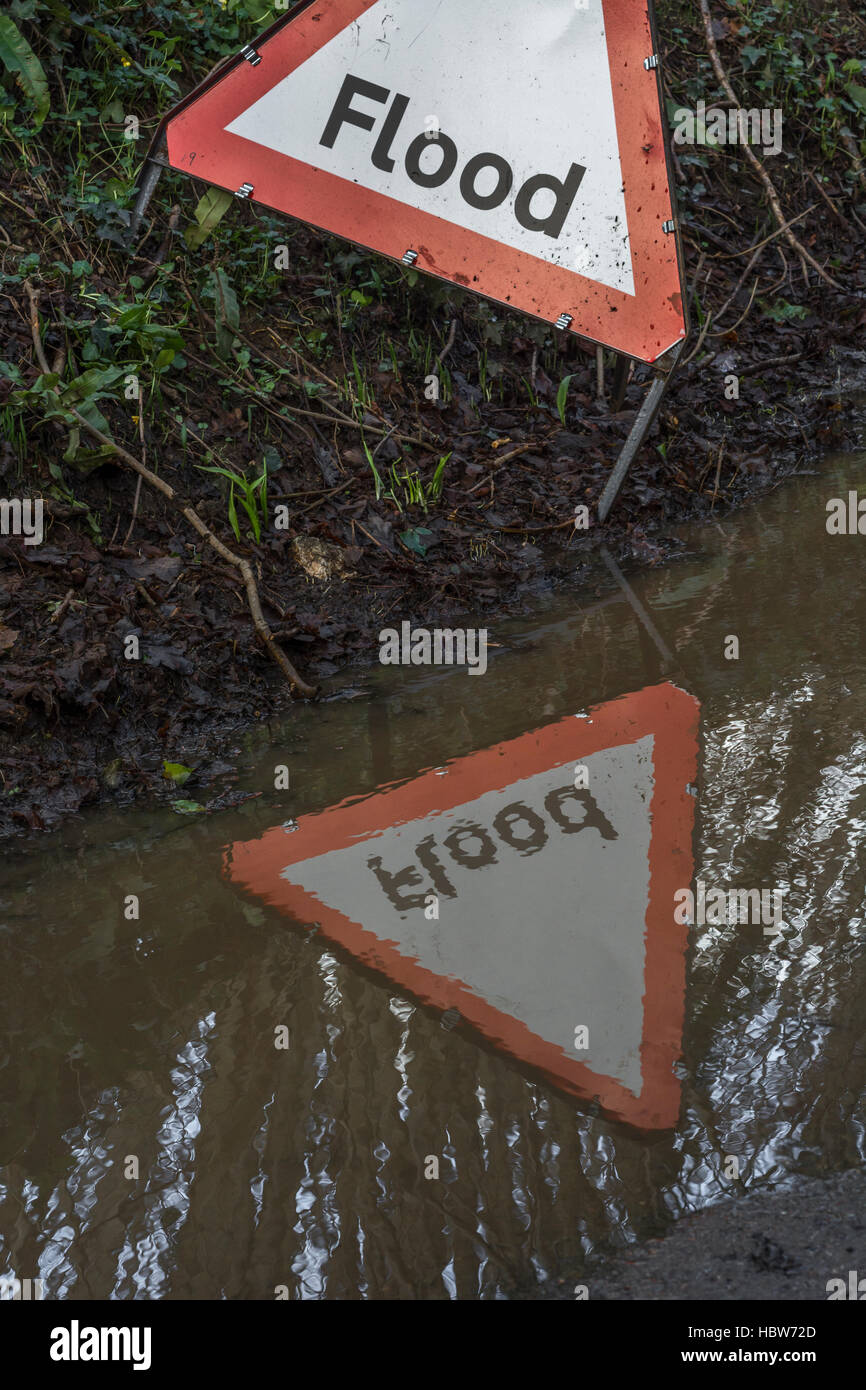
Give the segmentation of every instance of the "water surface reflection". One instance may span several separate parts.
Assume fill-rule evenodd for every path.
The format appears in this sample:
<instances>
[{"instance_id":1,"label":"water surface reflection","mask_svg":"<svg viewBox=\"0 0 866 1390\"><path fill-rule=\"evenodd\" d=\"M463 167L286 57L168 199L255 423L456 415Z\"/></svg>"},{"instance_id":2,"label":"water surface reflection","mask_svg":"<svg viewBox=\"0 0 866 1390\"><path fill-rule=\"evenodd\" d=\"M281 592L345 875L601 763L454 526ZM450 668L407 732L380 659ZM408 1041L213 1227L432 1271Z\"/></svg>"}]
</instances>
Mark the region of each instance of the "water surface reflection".
<instances>
[{"instance_id":1,"label":"water surface reflection","mask_svg":"<svg viewBox=\"0 0 866 1390\"><path fill-rule=\"evenodd\" d=\"M740 518L689 536L701 558L630 577L631 598L605 568L595 583L494 634L503 644L482 681L452 672L373 671L370 698L326 704L249 735L243 783L265 795L232 811L190 823L159 810L88 816L26 853L8 853L0 878L0 1276L43 1277L50 1298L271 1298L281 1285L291 1298L490 1298L579 1262L588 1250L662 1232L672 1217L726 1195L864 1162L864 878L866 698L862 636L866 590L859 538L825 534L825 499L856 485L857 460L845 460L829 475L795 481ZM711 925L655 937L650 881L655 862L677 887L688 880L689 816L695 814L694 871L709 884L784 888L786 931L771 939L757 926ZM636 739L622 737L628 701L671 701L667 723L652 710ZM404 900L429 889L434 858L455 897L441 890L438 922ZM653 940L667 941L670 988L650 989ZM576 764L588 767L590 802L548 799L572 788ZM454 857L490 855L486 840L457 834L475 823L493 843L496 862L472 868ZM670 767L674 815L659 815L660 769ZM687 753L700 702L699 771L689 775ZM593 726L577 713L609 722L596 748L579 742ZM273 792L275 763L291 766L292 791ZM428 973L421 986L395 970L395 956ZM498 747L504 768L483 779L483 759ZM578 1057L573 1029L587 1021L590 1047ZM310 827L323 836L313 857L299 850ZM340 939L331 913L355 925L355 939ZM126 895L140 898L140 919L124 918ZM739 661L724 658L728 635L739 636ZM740 1179L725 1177L729 1154L740 1157ZM439 1157L439 1180L424 1178L428 1156ZM668 757L658 751L675 734L683 744ZM374 839L364 807L382 814ZM278 1028L288 1028L291 1046L275 1047ZM602 816L620 840L604 839Z\"/></svg>"}]
</instances>

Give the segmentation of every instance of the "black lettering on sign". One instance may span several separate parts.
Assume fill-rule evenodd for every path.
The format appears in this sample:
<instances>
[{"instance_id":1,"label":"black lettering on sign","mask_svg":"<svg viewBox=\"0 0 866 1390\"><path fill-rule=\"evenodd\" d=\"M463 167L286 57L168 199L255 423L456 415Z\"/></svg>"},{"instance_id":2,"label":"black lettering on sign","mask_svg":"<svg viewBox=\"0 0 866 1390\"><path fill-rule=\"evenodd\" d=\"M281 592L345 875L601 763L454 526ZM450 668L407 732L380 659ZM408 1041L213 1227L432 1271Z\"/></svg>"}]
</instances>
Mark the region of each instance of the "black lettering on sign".
<instances>
[{"instance_id":1,"label":"black lettering on sign","mask_svg":"<svg viewBox=\"0 0 866 1390\"><path fill-rule=\"evenodd\" d=\"M503 808L494 818L493 827L505 843L522 853L528 854L538 852L547 842L548 838L543 819L540 815L518 802ZM515 832L515 825L522 821L532 828L528 838L520 838Z\"/></svg>"},{"instance_id":2,"label":"black lettering on sign","mask_svg":"<svg viewBox=\"0 0 866 1390\"><path fill-rule=\"evenodd\" d=\"M419 862L428 872L435 892L441 897L453 898L457 896L455 890L445 874L441 865L434 855L435 841L433 835L429 835L416 846L416 855Z\"/></svg>"},{"instance_id":3,"label":"black lettering on sign","mask_svg":"<svg viewBox=\"0 0 866 1390\"><path fill-rule=\"evenodd\" d=\"M406 170L412 181L422 187L432 188L441 186L451 177L456 166L458 155L456 146L449 136L440 131L429 139L424 133L412 141L407 151L405 161ZM439 168L427 173L421 169L420 160L422 152L436 146L440 148L443 156Z\"/></svg>"},{"instance_id":4,"label":"black lettering on sign","mask_svg":"<svg viewBox=\"0 0 866 1390\"><path fill-rule=\"evenodd\" d=\"M423 883L422 877L413 864L393 874L383 869L381 857L375 856L367 859L367 865L373 872L390 902L399 913L417 907L424 907L426 903L426 893L409 894L402 897L397 890L402 886Z\"/></svg>"},{"instance_id":5,"label":"black lettering on sign","mask_svg":"<svg viewBox=\"0 0 866 1390\"><path fill-rule=\"evenodd\" d=\"M573 162L564 180L544 172L529 176L516 193L513 208L515 218L525 230L542 233L554 239L559 238L586 172L585 166ZM459 190L464 201L472 208L484 211L500 207L512 192L514 172L508 160L500 154L488 151L471 156L466 162L459 177ZM455 174L460 155L454 140L440 130L425 130L410 141L404 157L406 173L421 188L440 188ZM365 131L372 131L379 116L353 108L354 97L365 97L383 107L393 95L389 89L349 74L344 79L319 143L332 149L344 125L352 125ZM390 175L395 168L394 144L410 103L410 97L395 92L369 156L374 167ZM478 193L479 175L492 168L498 177L490 192ZM553 194L553 204L546 213L533 212L533 202L542 194ZM422 168L421 160L424 151L438 147L439 162L436 168Z\"/></svg>"},{"instance_id":6,"label":"black lettering on sign","mask_svg":"<svg viewBox=\"0 0 866 1390\"><path fill-rule=\"evenodd\" d=\"M434 836L428 833L416 846L415 853L418 862L429 876L429 885L418 892L401 892L409 887L426 885L414 862L394 873L384 870L380 856L371 857L367 861L389 901L398 913L425 907L427 894L434 892L441 898L456 898L458 894L435 852L437 848ZM596 829L603 840L617 840L619 836L589 790L565 786L549 791L543 805L554 825L567 836L589 829ZM538 853L548 843L549 829L542 815L518 800L502 808L493 819L492 828L502 843L522 856ZM489 832L476 822L464 822L452 828L443 840L440 854L449 856L454 865L470 871L486 868L498 863L496 843ZM578 808L580 819L574 815Z\"/></svg>"},{"instance_id":7,"label":"black lettering on sign","mask_svg":"<svg viewBox=\"0 0 866 1390\"><path fill-rule=\"evenodd\" d=\"M586 171L582 165L573 163L565 180L561 181L547 174L533 175L523 184L515 200L515 217L528 230L541 231L554 238L558 238ZM552 190L556 195L553 209L544 218L532 215L531 204L534 196L543 189Z\"/></svg>"},{"instance_id":8,"label":"black lettering on sign","mask_svg":"<svg viewBox=\"0 0 866 1390\"><path fill-rule=\"evenodd\" d=\"M496 863L496 851L494 843L487 832L475 823L455 827L443 841L455 863L466 868L475 869ZM477 840L482 847L473 854L463 847L463 840Z\"/></svg>"},{"instance_id":9,"label":"black lettering on sign","mask_svg":"<svg viewBox=\"0 0 866 1390\"><path fill-rule=\"evenodd\" d=\"M619 837L589 791L567 786L549 793L545 799L545 808L564 832L568 834L575 833L588 827L596 828L604 840L614 840ZM584 807L585 815L581 821L575 823L563 811L563 804L568 801L575 801Z\"/></svg>"},{"instance_id":10,"label":"black lettering on sign","mask_svg":"<svg viewBox=\"0 0 866 1390\"><path fill-rule=\"evenodd\" d=\"M488 210L500 205L510 193L513 182L513 171L509 163L502 157L493 153L486 152L472 157L466 164L460 179L460 191L464 199L470 206L483 210ZM478 194L475 186L478 173L485 167L494 167L498 175L498 181L492 193L485 195Z\"/></svg>"},{"instance_id":11,"label":"black lettering on sign","mask_svg":"<svg viewBox=\"0 0 866 1390\"><path fill-rule=\"evenodd\" d=\"M395 161L390 154L391 145L404 115L410 99L402 94L396 94L372 153L371 159L374 166L388 173L393 171Z\"/></svg>"},{"instance_id":12,"label":"black lettering on sign","mask_svg":"<svg viewBox=\"0 0 866 1390\"><path fill-rule=\"evenodd\" d=\"M380 103L386 103L390 94L389 90L349 74L345 78L319 143L332 149L343 124L348 123L365 130L371 130L375 123L376 117L353 109L351 103L353 96L362 95Z\"/></svg>"}]
</instances>

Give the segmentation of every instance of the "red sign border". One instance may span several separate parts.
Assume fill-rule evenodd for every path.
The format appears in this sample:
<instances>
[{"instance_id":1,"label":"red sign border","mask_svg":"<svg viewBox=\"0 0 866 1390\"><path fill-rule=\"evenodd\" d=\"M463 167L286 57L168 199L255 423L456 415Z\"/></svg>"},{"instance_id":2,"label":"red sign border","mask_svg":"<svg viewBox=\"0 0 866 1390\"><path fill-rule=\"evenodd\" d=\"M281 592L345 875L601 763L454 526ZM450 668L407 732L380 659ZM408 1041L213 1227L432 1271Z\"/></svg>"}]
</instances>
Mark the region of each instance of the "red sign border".
<instances>
[{"instance_id":1,"label":"red sign border","mask_svg":"<svg viewBox=\"0 0 866 1390\"><path fill-rule=\"evenodd\" d=\"M331 0L331 4L306 3L282 18L254 40L262 61L253 67L241 57L228 62L167 115L164 124L170 166L233 192L249 181L254 185L253 201L347 239L334 226L351 195L356 223L355 244L399 261L407 249L417 250L416 268L552 324L564 312L574 316L569 331L651 364L686 336L688 330L678 234L664 233L663 223L673 220L667 133L657 69L646 69L643 61L656 51L650 0L602 0L609 47L621 57L612 81L636 294L631 296L421 211L225 131L227 125L377 0ZM534 309L514 303L514 293L532 285ZM293 178L292 210L280 206L288 176ZM636 78L647 83L648 100L642 105L632 86ZM270 59L279 55L280 75L275 81ZM485 287L475 288L482 275Z\"/></svg>"},{"instance_id":2,"label":"red sign border","mask_svg":"<svg viewBox=\"0 0 866 1390\"><path fill-rule=\"evenodd\" d=\"M257 840L232 845L226 855L226 872L233 882L303 922L318 922L325 936L420 1000L444 1011L455 1007L487 1040L538 1071L571 1094L597 1100L613 1116L639 1128L669 1128L677 1123L681 1090L672 1068L680 1054L685 1008L685 955L689 927L674 922L674 893L693 882L692 836L694 797L686 788L696 778L699 701L670 682L596 706L586 718L573 716L454 761L445 777L432 768L410 780L305 816L299 830L289 835L279 826ZM651 802L650 891L647 912L641 1094L636 1096L618 1081L598 1073L478 997L463 981L443 978L401 954L397 948L281 876L294 863L370 839L388 828L447 810L560 763L579 760L606 748L627 745L653 734L654 789Z\"/></svg>"}]
</instances>

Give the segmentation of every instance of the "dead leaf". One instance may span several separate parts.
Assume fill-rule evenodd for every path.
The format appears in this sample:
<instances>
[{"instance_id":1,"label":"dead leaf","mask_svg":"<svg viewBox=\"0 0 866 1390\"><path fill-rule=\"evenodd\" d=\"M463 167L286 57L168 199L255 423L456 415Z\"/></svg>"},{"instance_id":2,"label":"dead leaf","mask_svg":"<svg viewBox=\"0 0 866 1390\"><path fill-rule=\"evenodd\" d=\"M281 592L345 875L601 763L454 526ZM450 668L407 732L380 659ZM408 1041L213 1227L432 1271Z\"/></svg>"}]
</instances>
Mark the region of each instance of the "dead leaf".
<instances>
[{"instance_id":1,"label":"dead leaf","mask_svg":"<svg viewBox=\"0 0 866 1390\"><path fill-rule=\"evenodd\" d=\"M19 632L0 624L0 652L6 651L12 647L19 636Z\"/></svg>"},{"instance_id":2,"label":"dead leaf","mask_svg":"<svg viewBox=\"0 0 866 1390\"><path fill-rule=\"evenodd\" d=\"M167 582L176 578L182 568L182 561L180 557L174 556L164 556L149 560L139 559L116 561L117 565L131 577L138 580L153 579L163 582Z\"/></svg>"}]
</instances>

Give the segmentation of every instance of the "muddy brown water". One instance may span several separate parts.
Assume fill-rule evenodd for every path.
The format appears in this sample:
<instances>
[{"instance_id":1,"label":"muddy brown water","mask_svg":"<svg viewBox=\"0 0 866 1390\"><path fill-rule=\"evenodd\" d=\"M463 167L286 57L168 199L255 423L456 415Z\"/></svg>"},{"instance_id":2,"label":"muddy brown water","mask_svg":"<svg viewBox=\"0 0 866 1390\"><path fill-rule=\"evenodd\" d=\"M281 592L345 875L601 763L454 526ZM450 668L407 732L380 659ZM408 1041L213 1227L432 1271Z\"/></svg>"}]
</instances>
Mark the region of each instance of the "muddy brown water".
<instances>
[{"instance_id":1,"label":"muddy brown water","mask_svg":"<svg viewBox=\"0 0 866 1390\"><path fill-rule=\"evenodd\" d=\"M584 1266L586 1257L664 1232L676 1217L735 1194L837 1172L865 1161L866 984L866 537L826 534L825 502L859 486L866 458L855 455L788 482L742 515L683 532L689 557L668 567L619 577L602 564L591 582L494 631L488 672L377 667L334 682L335 699L250 731L241 752L239 786L263 794L226 813L187 818L164 807L82 816L46 841L4 850L0 887L0 1278L42 1278L46 1297L66 1299L489 1299ZM699 880L709 888L783 891L783 924L675 921L671 891ZM274 790L274 766L289 767L290 790ZM139 899L138 921L124 916L130 894Z\"/></svg>"}]
</instances>

